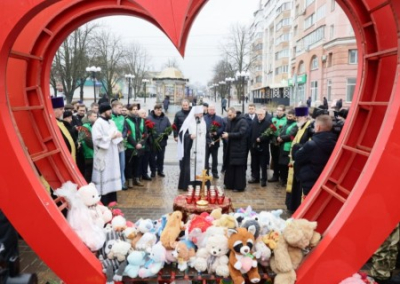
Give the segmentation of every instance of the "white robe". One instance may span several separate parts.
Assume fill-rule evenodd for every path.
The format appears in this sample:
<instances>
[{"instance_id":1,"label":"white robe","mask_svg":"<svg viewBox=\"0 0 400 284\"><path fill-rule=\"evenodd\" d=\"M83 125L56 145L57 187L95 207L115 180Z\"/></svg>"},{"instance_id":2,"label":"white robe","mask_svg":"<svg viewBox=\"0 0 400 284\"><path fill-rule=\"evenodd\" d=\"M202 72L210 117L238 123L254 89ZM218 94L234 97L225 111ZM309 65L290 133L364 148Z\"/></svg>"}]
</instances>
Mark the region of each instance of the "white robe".
<instances>
[{"instance_id":1,"label":"white robe","mask_svg":"<svg viewBox=\"0 0 400 284\"><path fill-rule=\"evenodd\" d=\"M111 139L115 132L119 132L114 122L110 118L108 121L100 117L97 119L92 128L92 134L94 153L93 165L92 180L101 195L105 195L112 192L118 191L122 189L119 158L118 143L122 141L122 138Z\"/></svg>"},{"instance_id":2,"label":"white robe","mask_svg":"<svg viewBox=\"0 0 400 284\"><path fill-rule=\"evenodd\" d=\"M195 180L194 173L194 165L196 161L196 175L201 175L203 170L205 169L206 144L207 127L203 117L202 119L201 117L200 124L193 124L188 127L189 134L195 134L196 138L193 141L191 155L190 176L190 180L193 181ZM196 125L197 125L197 134L196 131Z\"/></svg>"}]
</instances>

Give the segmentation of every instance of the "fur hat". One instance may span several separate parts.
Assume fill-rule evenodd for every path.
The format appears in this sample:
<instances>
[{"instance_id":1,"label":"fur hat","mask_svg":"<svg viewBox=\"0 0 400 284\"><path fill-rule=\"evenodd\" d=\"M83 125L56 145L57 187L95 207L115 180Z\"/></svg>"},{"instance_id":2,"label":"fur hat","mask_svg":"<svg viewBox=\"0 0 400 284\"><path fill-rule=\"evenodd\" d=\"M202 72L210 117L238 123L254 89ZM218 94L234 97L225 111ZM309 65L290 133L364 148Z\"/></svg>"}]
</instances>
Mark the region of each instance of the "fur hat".
<instances>
[{"instance_id":1,"label":"fur hat","mask_svg":"<svg viewBox=\"0 0 400 284\"><path fill-rule=\"evenodd\" d=\"M99 113L101 114L107 111L112 109L110 104L108 103L101 103L99 107Z\"/></svg>"},{"instance_id":2,"label":"fur hat","mask_svg":"<svg viewBox=\"0 0 400 284\"><path fill-rule=\"evenodd\" d=\"M61 97L53 97L51 98L52 102L52 105L53 109L62 108L64 107L64 99Z\"/></svg>"},{"instance_id":3,"label":"fur hat","mask_svg":"<svg viewBox=\"0 0 400 284\"><path fill-rule=\"evenodd\" d=\"M308 116L309 112L308 111L308 107L296 107L295 109L295 113L296 117L301 117Z\"/></svg>"},{"instance_id":4,"label":"fur hat","mask_svg":"<svg viewBox=\"0 0 400 284\"><path fill-rule=\"evenodd\" d=\"M73 113L71 111L67 110L68 111L64 111L63 116L63 118L72 117Z\"/></svg>"}]
</instances>

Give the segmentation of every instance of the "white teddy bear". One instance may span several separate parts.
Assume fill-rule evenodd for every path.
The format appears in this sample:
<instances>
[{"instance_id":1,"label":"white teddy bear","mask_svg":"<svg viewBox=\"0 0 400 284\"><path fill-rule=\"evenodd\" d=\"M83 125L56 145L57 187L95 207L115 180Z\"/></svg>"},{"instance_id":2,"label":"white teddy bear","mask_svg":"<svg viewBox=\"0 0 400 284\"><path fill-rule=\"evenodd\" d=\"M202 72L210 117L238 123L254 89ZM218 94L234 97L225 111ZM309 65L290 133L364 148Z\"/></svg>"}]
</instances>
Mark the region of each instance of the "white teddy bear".
<instances>
[{"instance_id":1,"label":"white teddy bear","mask_svg":"<svg viewBox=\"0 0 400 284\"><path fill-rule=\"evenodd\" d=\"M198 250L194 263L194 266L197 271L202 272L208 269L208 273L216 273L218 276L227 277L229 276L229 269L228 265L229 261L227 254L229 252L228 243L228 239L225 235L217 234L209 237L207 241L206 247Z\"/></svg>"},{"instance_id":2,"label":"white teddy bear","mask_svg":"<svg viewBox=\"0 0 400 284\"><path fill-rule=\"evenodd\" d=\"M90 209L91 215L96 224L102 228L103 228L105 224L111 221L112 217L112 212L108 208L104 206L99 204L101 196L99 194L94 184L92 183L88 184L79 188L78 193L86 206Z\"/></svg>"}]
</instances>

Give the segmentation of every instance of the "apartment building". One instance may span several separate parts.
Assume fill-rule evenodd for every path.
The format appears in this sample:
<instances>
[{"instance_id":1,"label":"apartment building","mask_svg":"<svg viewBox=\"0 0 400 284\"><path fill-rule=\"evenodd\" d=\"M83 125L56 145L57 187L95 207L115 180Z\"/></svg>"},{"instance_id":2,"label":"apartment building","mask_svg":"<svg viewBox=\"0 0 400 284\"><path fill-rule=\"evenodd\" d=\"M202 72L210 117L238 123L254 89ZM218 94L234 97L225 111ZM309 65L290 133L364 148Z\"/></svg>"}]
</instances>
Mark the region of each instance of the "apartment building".
<instances>
[{"instance_id":1,"label":"apartment building","mask_svg":"<svg viewBox=\"0 0 400 284\"><path fill-rule=\"evenodd\" d=\"M358 54L353 30L347 17L337 3L333 0L265 0L260 2L260 8L255 14L254 24L250 27L253 47L260 44L254 35L256 30L263 25L263 65L261 85L256 82L258 74L253 67L251 74L251 91L255 102L263 101L296 105L306 102L308 96L312 98L313 105L318 105L325 96L330 104L334 104L338 99L342 99L345 106L350 104L353 96L357 74ZM261 13L263 20L257 18Z\"/></svg>"}]
</instances>

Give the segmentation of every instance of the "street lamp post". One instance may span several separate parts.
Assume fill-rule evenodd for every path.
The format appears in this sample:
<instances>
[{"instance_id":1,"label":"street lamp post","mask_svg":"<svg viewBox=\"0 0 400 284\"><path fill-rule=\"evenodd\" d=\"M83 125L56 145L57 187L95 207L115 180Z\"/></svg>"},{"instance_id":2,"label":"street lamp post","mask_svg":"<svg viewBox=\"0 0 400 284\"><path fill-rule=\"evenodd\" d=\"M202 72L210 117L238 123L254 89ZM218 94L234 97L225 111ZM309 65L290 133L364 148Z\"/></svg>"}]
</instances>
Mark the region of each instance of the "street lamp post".
<instances>
[{"instance_id":1,"label":"street lamp post","mask_svg":"<svg viewBox=\"0 0 400 284\"><path fill-rule=\"evenodd\" d=\"M249 72L243 71L237 71L236 76L237 80L241 83L241 91L242 109L242 113L244 113L245 105L244 100L245 102L244 89L244 84L249 78Z\"/></svg>"},{"instance_id":2,"label":"street lamp post","mask_svg":"<svg viewBox=\"0 0 400 284\"><path fill-rule=\"evenodd\" d=\"M215 101L216 103L217 92L217 88L219 84L218 85L217 83L213 85L214 89L214 95Z\"/></svg>"},{"instance_id":3,"label":"street lamp post","mask_svg":"<svg viewBox=\"0 0 400 284\"><path fill-rule=\"evenodd\" d=\"M100 67L92 66L91 67L87 67L86 70L87 72L91 72L91 77L93 82L94 92L94 102L96 102L96 73L101 71L101 69Z\"/></svg>"},{"instance_id":4,"label":"street lamp post","mask_svg":"<svg viewBox=\"0 0 400 284\"><path fill-rule=\"evenodd\" d=\"M132 74L126 74L125 77L128 82L128 104L129 106L130 99L132 95L131 92L131 82L133 78L134 80L135 76Z\"/></svg>"},{"instance_id":5,"label":"street lamp post","mask_svg":"<svg viewBox=\"0 0 400 284\"><path fill-rule=\"evenodd\" d=\"M144 84L144 103L146 103L146 90L147 92L146 88L146 84L151 81L147 79L142 79L142 81Z\"/></svg>"},{"instance_id":6,"label":"street lamp post","mask_svg":"<svg viewBox=\"0 0 400 284\"><path fill-rule=\"evenodd\" d=\"M230 106L230 100L231 94L230 96L231 90L231 85L232 83L235 79L231 77L226 78L225 80L228 84L228 109Z\"/></svg>"}]
</instances>

